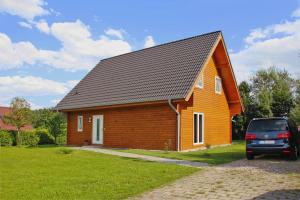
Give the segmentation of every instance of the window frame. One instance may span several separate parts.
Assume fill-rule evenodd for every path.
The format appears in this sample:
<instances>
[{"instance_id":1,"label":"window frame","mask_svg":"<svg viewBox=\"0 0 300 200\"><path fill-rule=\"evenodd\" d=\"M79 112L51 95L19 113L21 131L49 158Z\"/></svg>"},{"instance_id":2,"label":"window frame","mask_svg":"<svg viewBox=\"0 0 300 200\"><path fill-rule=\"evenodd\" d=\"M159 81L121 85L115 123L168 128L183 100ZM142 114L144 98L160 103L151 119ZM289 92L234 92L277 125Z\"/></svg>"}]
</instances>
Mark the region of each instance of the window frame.
<instances>
[{"instance_id":1,"label":"window frame","mask_svg":"<svg viewBox=\"0 0 300 200\"><path fill-rule=\"evenodd\" d=\"M77 115L77 132L83 132L83 116L84 115L81 114ZM81 119L81 129L79 126L80 122L79 124L80 121L80 117Z\"/></svg>"},{"instance_id":2,"label":"window frame","mask_svg":"<svg viewBox=\"0 0 300 200\"><path fill-rule=\"evenodd\" d=\"M203 72L201 72L200 77L202 81L202 85L201 86L199 85L200 79L197 80L197 82L196 87L200 89L203 89L204 87L204 77Z\"/></svg>"},{"instance_id":3,"label":"window frame","mask_svg":"<svg viewBox=\"0 0 300 200\"><path fill-rule=\"evenodd\" d=\"M221 95L222 93L222 80L219 76L215 76L215 93ZM221 81L220 82L220 91L217 91L217 85L218 81L217 80Z\"/></svg>"},{"instance_id":4,"label":"window frame","mask_svg":"<svg viewBox=\"0 0 300 200\"><path fill-rule=\"evenodd\" d=\"M194 112L193 115L193 145L197 145L204 144L204 113L198 112ZM200 137L199 126L199 115L203 116L202 117L202 139L201 143L199 140L200 138L199 135ZM197 124L196 122L197 128L197 132L198 140L195 144L195 132L194 134L195 129L195 125L194 121L195 113L197 116Z\"/></svg>"}]
</instances>

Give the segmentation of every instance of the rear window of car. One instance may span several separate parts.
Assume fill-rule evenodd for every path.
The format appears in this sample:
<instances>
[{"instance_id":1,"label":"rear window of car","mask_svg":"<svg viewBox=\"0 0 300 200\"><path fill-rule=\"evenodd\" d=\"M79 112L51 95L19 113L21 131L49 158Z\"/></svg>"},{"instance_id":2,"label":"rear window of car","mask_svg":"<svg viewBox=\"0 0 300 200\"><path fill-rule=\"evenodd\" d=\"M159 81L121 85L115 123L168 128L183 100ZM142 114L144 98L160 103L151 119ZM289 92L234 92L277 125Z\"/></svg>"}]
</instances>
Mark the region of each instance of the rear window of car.
<instances>
[{"instance_id":1,"label":"rear window of car","mask_svg":"<svg viewBox=\"0 0 300 200\"><path fill-rule=\"evenodd\" d=\"M288 126L286 120L255 120L250 123L250 124L247 131L250 132L261 132L278 131L284 131L288 130Z\"/></svg>"}]
</instances>

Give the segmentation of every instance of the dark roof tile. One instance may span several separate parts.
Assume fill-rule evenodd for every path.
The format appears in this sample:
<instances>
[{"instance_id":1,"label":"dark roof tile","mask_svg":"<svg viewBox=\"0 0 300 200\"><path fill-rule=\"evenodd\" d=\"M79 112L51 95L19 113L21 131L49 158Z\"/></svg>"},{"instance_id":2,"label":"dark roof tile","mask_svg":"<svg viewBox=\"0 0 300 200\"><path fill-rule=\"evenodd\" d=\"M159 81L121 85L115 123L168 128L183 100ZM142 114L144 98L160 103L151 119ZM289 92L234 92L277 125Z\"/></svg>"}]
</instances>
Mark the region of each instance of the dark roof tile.
<instances>
[{"instance_id":1,"label":"dark roof tile","mask_svg":"<svg viewBox=\"0 0 300 200\"><path fill-rule=\"evenodd\" d=\"M102 60L94 69L93 69L60 101L56 107L59 110L82 108L98 106L102 106L131 103L165 100L170 99L181 99L186 97L202 67L207 59L221 32L219 31L160 45Z\"/></svg>"}]
</instances>

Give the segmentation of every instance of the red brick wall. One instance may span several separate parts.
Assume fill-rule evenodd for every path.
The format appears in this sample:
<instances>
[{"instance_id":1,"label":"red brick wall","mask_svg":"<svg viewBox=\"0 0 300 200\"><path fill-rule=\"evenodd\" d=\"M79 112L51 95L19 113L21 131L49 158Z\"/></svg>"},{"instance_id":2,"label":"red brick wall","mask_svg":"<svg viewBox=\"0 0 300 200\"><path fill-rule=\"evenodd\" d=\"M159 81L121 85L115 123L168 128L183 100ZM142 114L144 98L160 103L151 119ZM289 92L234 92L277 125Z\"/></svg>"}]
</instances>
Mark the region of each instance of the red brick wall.
<instances>
[{"instance_id":1,"label":"red brick wall","mask_svg":"<svg viewBox=\"0 0 300 200\"><path fill-rule=\"evenodd\" d=\"M88 119L94 115L103 115L104 119L103 142L103 146L112 147L120 147L144 149L164 149L166 142L170 140L171 144L170 146L172 150L176 150L176 113L171 109L167 103L163 105L136 106L134 107L120 108L97 110L77 112L68 112L68 144L73 145L83 145L87 140L90 145L92 138L92 120L88 123ZM83 114L83 132L77 132L77 118L78 114Z\"/></svg>"}]
</instances>

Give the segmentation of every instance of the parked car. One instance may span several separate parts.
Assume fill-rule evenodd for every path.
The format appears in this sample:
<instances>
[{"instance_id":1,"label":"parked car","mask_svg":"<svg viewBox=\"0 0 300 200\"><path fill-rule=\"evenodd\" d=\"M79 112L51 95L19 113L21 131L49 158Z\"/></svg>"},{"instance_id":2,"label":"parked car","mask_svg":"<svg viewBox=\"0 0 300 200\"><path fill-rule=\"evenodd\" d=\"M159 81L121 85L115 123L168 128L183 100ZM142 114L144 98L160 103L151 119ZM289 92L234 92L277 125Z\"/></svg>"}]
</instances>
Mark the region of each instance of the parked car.
<instances>
[{"instance_id":1,"label":"parked car","mask_svg":"<svg viewBox=\"0 0 300 200\"><path fill-rule=\"evenodd\" d=\"M278 117L276 118L256 118L252 120L249 124L245 137L246 143L246 156L248 160L254 159L254 156L262 154L278 154L283 155L293 160L297 160L300 153L300 135L297 127L294 121L290 119L283 117Z\"/></svg>"}]
</instances>

